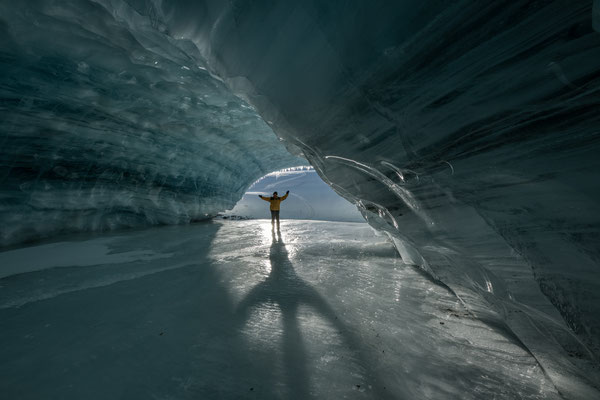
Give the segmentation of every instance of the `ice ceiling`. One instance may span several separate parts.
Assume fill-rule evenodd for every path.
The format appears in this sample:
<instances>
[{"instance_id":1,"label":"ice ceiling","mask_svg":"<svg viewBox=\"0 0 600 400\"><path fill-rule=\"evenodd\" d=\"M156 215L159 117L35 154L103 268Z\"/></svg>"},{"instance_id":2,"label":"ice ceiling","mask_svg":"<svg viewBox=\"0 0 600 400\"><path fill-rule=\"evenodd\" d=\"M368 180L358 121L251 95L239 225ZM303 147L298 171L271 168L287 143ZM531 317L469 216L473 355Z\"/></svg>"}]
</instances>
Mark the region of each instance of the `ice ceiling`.
<instances>
[{"instance_id":1,"label":"ice ceiling","mask_svg":"<svg viewBox=\"0 0 600 400\"><path fill-rule=\"evenodd\" d=\"M505 324L535 356L565 398L576 398L597 393L600 349L600 179L600 27L598 2L587 1L301 1L32 0L0 3L0 135L0 245L11 245L58 233L189 222L231 207L253 181L266 173L308 160L336 191L359 205L370 224L388 233L405 260L420 266L458 295L477 316Z\"/></svg>"}]
</instances>

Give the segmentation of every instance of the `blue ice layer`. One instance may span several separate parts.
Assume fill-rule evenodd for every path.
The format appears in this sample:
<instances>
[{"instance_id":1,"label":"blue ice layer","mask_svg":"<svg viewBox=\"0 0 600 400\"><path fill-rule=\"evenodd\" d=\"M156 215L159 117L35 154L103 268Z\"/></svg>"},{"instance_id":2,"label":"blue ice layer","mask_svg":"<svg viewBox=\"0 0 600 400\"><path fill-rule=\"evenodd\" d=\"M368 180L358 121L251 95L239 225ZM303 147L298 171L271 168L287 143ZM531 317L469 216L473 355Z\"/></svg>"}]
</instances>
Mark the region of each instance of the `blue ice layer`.
<instances>
[{"instance_id":1,"label":"blue ice layer","mask_svg":"<svg viewBox=\"0 0 600 400\"><path fill-rule=\"evenodd\" d=\"M306 163L288 153L269 127L247 103L232 94L226 86L207 71L203 60L191 41L166 35L150 21L135 14L115 14L108 6L91 1L43 2L0 3L2 38L0 58L0 127L2 142L0 149L0 245L7 245L68 231L93 231L161 224L178 224L206 218L234 205L251 182L275 169Z\"/></svg>"},{"instance_id":2,"label":"blue ice layer","mask_svg":"<svg viewBox=\"0 0 600 400\"><path fill-rule=\"evenodd\" d=\"M536 2L430 1L221 1L80 0L54 1L1 2L1 63L1 235L3 245L67 230L94 230L159 223L186 222L231 207L252 181L270 171L297 164L271 133L270 126L290 152L304 155L333 190L360 206L370 223L390 235L405 260L420 266L456 293L479 316L506 325L537 359L565 398L594 398L598 396L600 344L600 209L599 162L600 44L597 3L588 0Z\"/></svg>"}]
</instances>

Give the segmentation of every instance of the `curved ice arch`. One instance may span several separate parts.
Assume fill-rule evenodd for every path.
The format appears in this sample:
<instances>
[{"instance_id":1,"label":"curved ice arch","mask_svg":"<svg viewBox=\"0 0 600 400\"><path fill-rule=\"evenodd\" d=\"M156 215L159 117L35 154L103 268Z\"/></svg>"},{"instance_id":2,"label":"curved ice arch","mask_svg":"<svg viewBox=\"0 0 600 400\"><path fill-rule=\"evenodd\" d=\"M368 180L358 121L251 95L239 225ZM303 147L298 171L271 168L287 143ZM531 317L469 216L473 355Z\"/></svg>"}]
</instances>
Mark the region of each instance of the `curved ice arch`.
<instances>
[{"instance_id":1,"label":"curved ice arch","mask_svg":"<svg viewBox=\"0 0 600 400\"><path fill-rule=\"evenodd\" d=\"M69 229L86 230L154 223L185 222L215 210L263 173L298 163L268 139L269 131L248 106L230 94L232 90L250 103L292 152L306 156L325 180L342 195L360 205L372 224L391 235L404 257L424 267L456 293L479 316L506 326L530 349L566 398L597 398L595 368L599 351L598 250L599 220L597 113L600 40L591 1L530 3L525 1L502 2L384 1L376 3L353 1L254 2L127 0L40 1L1 4L3 52L3 133L3 223L4 243ZM231 130L239 134L231 147Z\"/></svg>"},{"instance_id":2,"label":"curved ice arch","mask_svg":"<svg viewBox=\"0 0 600 400\"><path fill-rule=\"evenodd\" d=\"M0 111L1 147L0 247L67 232L94 231L162 224L179 224L207 218L234 205L251 182L271 171L307 162L290 155L254 109L234 95L220 80L207 71L205 62L194 45L188 40L168 36L159 7L145 2L35 1L0 4L2 48L0 62L0 91L3 103ZM147 18L137 12L137 8L150 14Z\"/></svg>"},{"instance_id":3,"label":"curved ice arch","mask_svg":"<svg viewBox=\"0 0 600 400\"><path fill-rule=\"evenodd\" d=\"M193 25L193 15L182 15L190 2L163 5L172 31L194 41L208 61L209 68L257 108L291 150L300 150L334 189L363 208L371 223L389 232L420 263L451 288L481 317L500 319L538 359L566 398L597 397L597 368L600 351L600 313L598 297L599 223L598 154L600 37L591 27L597 27L596 10L589 1L568 2L556 1L533 5L526 1L502 2L380 1L376 5L366 2L262 2L238 1L225 4L202 2L203 24ZM411 185L403 185L401 171L407 170L420 178Z\"/></svg>"}]
</instances>

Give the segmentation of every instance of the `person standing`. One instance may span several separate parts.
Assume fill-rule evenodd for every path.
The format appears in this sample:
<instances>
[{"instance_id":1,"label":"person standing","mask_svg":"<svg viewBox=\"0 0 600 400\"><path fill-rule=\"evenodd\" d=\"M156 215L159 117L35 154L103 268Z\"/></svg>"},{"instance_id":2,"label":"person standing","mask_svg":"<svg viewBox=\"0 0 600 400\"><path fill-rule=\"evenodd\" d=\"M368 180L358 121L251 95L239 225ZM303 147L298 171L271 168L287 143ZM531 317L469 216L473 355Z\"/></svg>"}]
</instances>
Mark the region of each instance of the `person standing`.
<instances>
[{"instance_id":1,"label":"person standing","mask_svg":"<svg viewBox=\"0 0 600 400\"><path fill-rule=\"evenodd\" d=\"M275 219L277 223L277 230L280 231L280 216L279 218L280 210L280 203L287 198L289 194L289 189L283 197L279 197L277 192L273 192L272 197L266 197L261 195L257 195L262 199L270 203L270 209L272 221L272 226L274 230Z\"/></svg>"}]
</instances>

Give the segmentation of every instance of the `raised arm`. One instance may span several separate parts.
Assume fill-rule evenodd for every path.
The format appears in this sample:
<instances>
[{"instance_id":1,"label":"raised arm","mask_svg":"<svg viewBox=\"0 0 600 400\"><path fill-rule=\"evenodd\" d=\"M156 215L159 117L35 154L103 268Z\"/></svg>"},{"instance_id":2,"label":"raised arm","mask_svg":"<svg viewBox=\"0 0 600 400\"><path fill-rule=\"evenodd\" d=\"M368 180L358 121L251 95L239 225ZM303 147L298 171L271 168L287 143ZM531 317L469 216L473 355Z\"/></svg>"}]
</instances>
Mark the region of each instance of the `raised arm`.
<instances>
[{"instance_id":1,"label":"raised arm","mask_svg":"<svg viewBox=\"0 0 600 400\"><path fill-rule=\"evenodd\" d=\"M266 197L261 196L263 195L258 195L259 197L260 198L265 201L270 202L270 199Z\"/></svg>"},{"instance_id":2,"label":"raised arm","mask_svg":"<svg viewBox=\"0 0 600 400\"><path fill-rule=\"evenodd\" d=\"M281 197L281 201L285 200L288 196L289 194L289 190L288 190L285 195Z\"/></svg>"}]
</instances>

